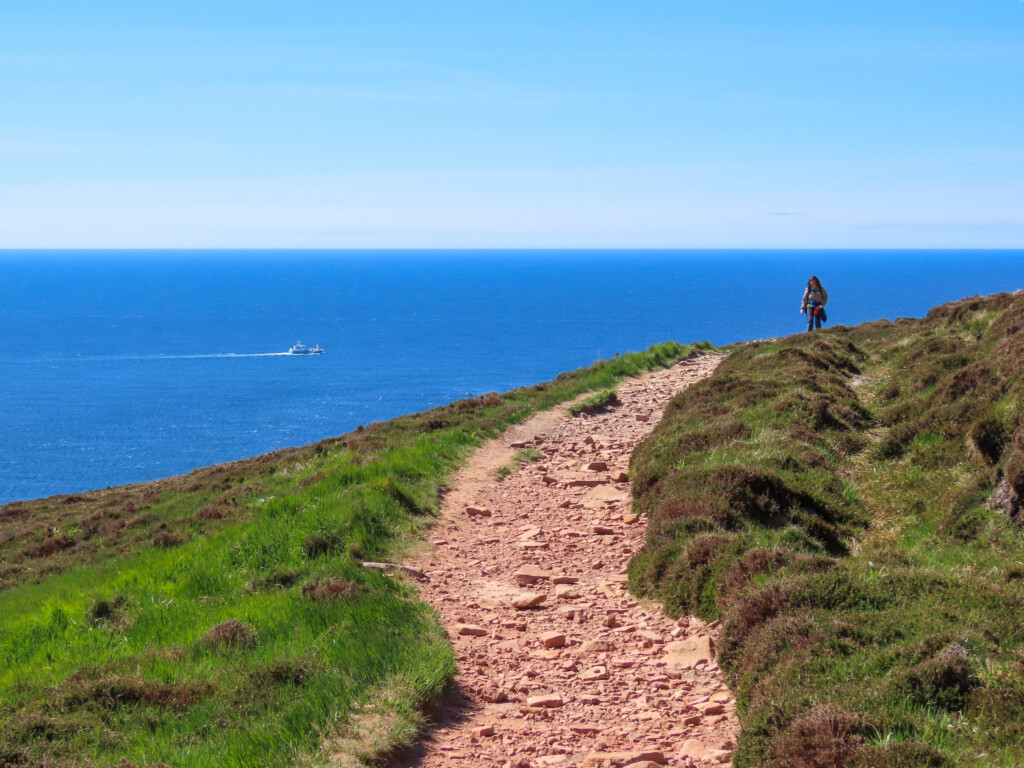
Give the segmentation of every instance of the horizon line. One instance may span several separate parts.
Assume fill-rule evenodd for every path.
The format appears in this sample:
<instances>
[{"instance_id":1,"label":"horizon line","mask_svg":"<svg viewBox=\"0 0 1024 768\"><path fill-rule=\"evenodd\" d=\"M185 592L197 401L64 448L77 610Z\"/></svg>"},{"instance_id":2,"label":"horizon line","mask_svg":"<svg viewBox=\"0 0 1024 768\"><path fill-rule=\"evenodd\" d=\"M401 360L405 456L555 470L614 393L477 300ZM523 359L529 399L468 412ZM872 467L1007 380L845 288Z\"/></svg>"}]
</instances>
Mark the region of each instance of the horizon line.
<instances>
[{"instance_id":1,"label":"horizon line","mask_svg":"<svg viewBox=\"0 0 1024 768\"><path fill-rule=\"evenodd\" d=\"M658 247L641 246L591 247L540 246L528 247L457 246L391 247L378 246L370 247L301 247L279 246L268 247L220 246L199 246L177 247L172 246L108 247L0 247L0 254L20 252L52 252L75 253L110 252L279 252L283 251L314 252L519 252L532 251L555 252L645 252L691 251L737 252L764 251L777 252L808 251L852 252L928 251L933 252L1020 251L1024 250L1023 244L1018 246L969 246L947 247L913 246L882 246L860 247L811 246L731 247L672 246Z\"/></svg>"}]
</instances>

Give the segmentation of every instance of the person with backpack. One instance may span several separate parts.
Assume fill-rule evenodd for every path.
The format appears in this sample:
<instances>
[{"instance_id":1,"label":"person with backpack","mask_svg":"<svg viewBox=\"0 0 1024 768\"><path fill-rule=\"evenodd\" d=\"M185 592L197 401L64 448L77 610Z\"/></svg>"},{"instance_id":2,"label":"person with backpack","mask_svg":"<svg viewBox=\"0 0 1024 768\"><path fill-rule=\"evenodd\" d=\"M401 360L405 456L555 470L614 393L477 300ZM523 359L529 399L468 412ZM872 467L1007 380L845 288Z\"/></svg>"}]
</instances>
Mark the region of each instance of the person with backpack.
<instances>
[{"instance_id":1,"label":"person with backpack","mask_svg":"<svg viewBox=\"0 0 1024 768\"><path fill-rule=\"evenodd\" d=\"M807 331L811 332L814 327L820 329L822 323L827 321L825 309L828 299L828 295L817 276L811 276L803 295L801 307L801 313L807 315Z\"/></svg>"}]
</instances>

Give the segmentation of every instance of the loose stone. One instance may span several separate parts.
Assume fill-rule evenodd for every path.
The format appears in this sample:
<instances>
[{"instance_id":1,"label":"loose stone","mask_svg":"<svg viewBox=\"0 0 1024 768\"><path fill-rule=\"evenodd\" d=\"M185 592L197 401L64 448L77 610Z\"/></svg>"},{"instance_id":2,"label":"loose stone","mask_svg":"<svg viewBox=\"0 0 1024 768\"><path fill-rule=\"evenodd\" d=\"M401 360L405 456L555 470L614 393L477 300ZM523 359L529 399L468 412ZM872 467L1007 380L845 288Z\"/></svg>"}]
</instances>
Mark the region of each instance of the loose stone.
<instances>
[{"instance_id":1,"label":"loose stone","mask_svg":"<svg viewBox=\"0 0 1024 768\"><path fill-rule=\"evenodd\" d=\"M535 565L524 565L518 569L514 576L515 581L522 586L528 585L540 580L548 580L551 576L551 572L539 567Z\"/></svg>"},{"instance_id":2,"label":"loose stone","mask_svg":"<svg viewBox=\"0 0 1024 768\"><path fill-rule=\"evenodd\" d=\"M547 648L560 648L565 646L567 641L565 634L557 631L549 631L540 635L540 639L543 645Z\"/></svg>"},{"instance_id":3,"label":"loose stone","mask_svg":"<svg viewBox=\"0 0 1024 768\"><path fill-rule=\"evenodd\" d=\"M527 698L527 705L530 707L557 708L564 706L564 701L561 696L554 694L546 694L544 695L533 696Z\"/></svg>"},{"instance_id":4,"label":"loose stone","mask_svg":"<svg viewBox=\"0 0 1024 768\"><path fill-rule=\"evenodd\" d=\"M580 680L584 682L591 682L608 679L609 675L607 668L602 665L596 665L591 667L586 671L580 675Z\"/></svg>"},{"instance_id":5,"label":"loose stone","mask_svg":"<svg viewBox=\"0 0 1024 768\"><path fill-rule=\"evenodd\" d=\"M546 595L542 593L528 592L524 592L511 600L511 606L518 610L524 610L534 608L543 603L546 599Z\"/></svg>"},{"instance_id":6,"label":"loose stone","mask_svg":"<svg viewBox=\"0 0 1024 768\"><path fill-rule=\"evenodd\" d=\"M587 755L583 760L582 765L586 768L597 768L606 764L626 766L645 761L654 763L658 765L664 765L666 761L664 754L659 751L633 751L629 752L597 752Z\"/></svg>"}]
</instances>

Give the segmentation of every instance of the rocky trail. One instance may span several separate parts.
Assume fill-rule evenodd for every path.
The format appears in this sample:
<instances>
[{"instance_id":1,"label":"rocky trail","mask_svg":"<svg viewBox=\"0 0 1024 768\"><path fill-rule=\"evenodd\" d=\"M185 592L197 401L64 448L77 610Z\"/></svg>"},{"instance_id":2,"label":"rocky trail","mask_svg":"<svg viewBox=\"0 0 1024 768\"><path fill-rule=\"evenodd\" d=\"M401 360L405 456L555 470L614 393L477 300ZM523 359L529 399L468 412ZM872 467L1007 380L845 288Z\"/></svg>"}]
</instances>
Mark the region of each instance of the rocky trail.
<instances>
[{"instance_id":1,"label":"rocky trail","mask_svg":"<svg viewBox=\"0 0 1024 768\"><path fill-rule=\"evenodd\" d=\"M717 628L690 617L675 621L664 616L657 605L640 603L626 590L626 568L632 554L642 546L646 521L631 513L627 470L632 449L652 430L672 396L711 373L722 358L708 355L624 382L617 388L620 404L600 414L570 418L566 408L540 414L476 451L444 500L442 519L433 530L431 545L410 561L428 574L420 595L441 612L459 662L455 694L439 711L434 729L400 764L422 768L609 766L728 766L738 729L734 703L713 657ZM494 472L524 447L537 448L544 456L498 481Z\"/></svg>"}]
</instances>

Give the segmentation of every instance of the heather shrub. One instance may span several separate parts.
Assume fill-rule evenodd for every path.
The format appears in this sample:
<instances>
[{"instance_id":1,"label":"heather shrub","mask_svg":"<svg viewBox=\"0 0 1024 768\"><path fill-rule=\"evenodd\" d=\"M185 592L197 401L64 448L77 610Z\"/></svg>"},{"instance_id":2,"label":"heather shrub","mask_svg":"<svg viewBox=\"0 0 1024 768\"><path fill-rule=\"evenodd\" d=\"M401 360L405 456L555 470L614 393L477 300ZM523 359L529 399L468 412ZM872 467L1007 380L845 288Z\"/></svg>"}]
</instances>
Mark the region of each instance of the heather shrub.
<instances>
[{"instance_id":1,"label":"heather shrub","mask_svg":"<svg viewBox=\"0 0 1024 768\"><path fill-rule=\"evenodd\" d=\"M1019 618L1024 612L1024 533L1019 528L1024 487L1024 416L1020 370L1024 369L1024 294L1003 294L940 306L922 320L886 321L736 346L712 377L674 398L660 424L633 455L634 509L650 517L644 548L630 564L630 587L636 593L663 601L671 611L723 619L717 657L738 698L742 732L733 762L737 766L1015 766L1024 734L1024 640Z\"/></svg>"}]
</instances>

